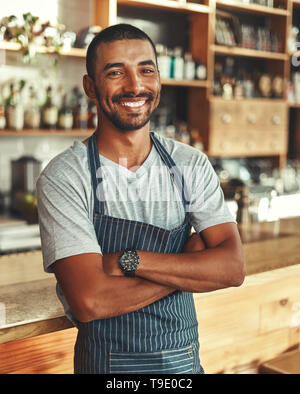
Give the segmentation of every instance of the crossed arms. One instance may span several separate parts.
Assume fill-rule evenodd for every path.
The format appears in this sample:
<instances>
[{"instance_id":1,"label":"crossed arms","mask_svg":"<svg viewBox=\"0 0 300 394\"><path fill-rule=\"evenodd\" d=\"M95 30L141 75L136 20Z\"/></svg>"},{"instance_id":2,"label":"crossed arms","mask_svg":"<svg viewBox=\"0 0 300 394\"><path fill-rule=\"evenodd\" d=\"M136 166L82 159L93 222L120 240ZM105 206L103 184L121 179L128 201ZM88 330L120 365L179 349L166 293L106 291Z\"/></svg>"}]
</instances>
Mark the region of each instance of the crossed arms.
<instances>
[{"instance_id":1,"label":"crossed arms","mask_svg":"<svg viewBox=\"0 0 300 394\"><path fill-rule=\"evenodd\" d=\"M122 252L101 255L94 253L88 253L76 255L59 260L54 263L54 273L63 291L72 312L77 319L85 322L97 319L107 318L131 312L152 303L176 290L181 290L198 293L211 291L232 286L240 286L243 282L245 274L245 263L240 239L236 224L232 223L225 223L210 227L198 234L193 234L186 242L181 254L164 254L152 252L138 251L140 261L136 278L128 278L124 276L118 265L118 259Z\"/></svg>"}]
</instances>

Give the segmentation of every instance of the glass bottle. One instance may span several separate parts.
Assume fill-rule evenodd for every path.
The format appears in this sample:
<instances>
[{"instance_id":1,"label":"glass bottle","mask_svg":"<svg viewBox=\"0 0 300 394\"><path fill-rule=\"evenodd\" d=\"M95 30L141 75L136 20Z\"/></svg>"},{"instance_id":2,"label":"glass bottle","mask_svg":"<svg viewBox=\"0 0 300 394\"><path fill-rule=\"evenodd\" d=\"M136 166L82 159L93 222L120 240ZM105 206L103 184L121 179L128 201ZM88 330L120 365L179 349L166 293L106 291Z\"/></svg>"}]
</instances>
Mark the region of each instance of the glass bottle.
<instances>
[{"instance_id":1,"label":"glass bottle","mask_svg":"<svg viewBox=\"0 0 300 394\"><path fill-rule=\"evenodd\" d=\"M174 78L174 69L175 61L174 50L170 49L167 49L167 55L169 56L170 60L169 74L169 78Z\"/></svg>"},{"instance_id":2,"label":"glass bottle","mask_svg":"<svg viewBox=\"0 0 300 394\"><path fill-rule=\"evenodd\" d=\"M31 85L29 88L29 103L25 111L24 119L25 127L31 129L35 129L39 128L41 115L40 114L40 109L37 97L33 87Z\"/></svg>"},{"instance_id":3,"label":"glass bottle","mask_svg":"<svg viewBox=\"0 0 300 394\"><path fill-rule=\"evenodd\" d=\"M196 66L196 70L195 75L196 73L196 79L201 80L205 80L206 78L207 71L206 70L206 66L203 64L199 62L197 62Z\"/></svg>"},{"instance_id":4,"label":"glass bottle","mask_svg":"<svg viewBox=\"0 0 300 394\"><path fill-rule=\"evenodd\" d=\"M214 96L221 96L222 94L221 78L223 70L223 67L221 63L220 62L216 62L214 68L214 75L213 88L213 92Z\"/></svg>"},{"instance_id":5,"label":"glass bottle","mask_svg":"<svg viewBox=\"0 0 300 394\"><path fill-rule=\"evenodd\" d=\"M55 129L58 119L58 109L56 105L54 104L52 94L52 87L48 86L47 90L46 99L45 103L42 109L42 115L43 127L46 129Z\"/></svg>"},{"instance_id":6,"label":"glass bottle","mask_svg":"<svg viewBox=\"0 0 300 394\"><path fill-rule=\"evenodd\" d=\"M236 80L234 88L234 97L238 99L243 98L244 96L244 82L243 73L242 69L239 69L238 71Z\"/></svg>"},{"instance_id":7,"label":"glass bottle","mask_svg":"<svg viewBox=\"0 0 300 394\"><path fill-rule=\"evenodd\" d=\"M88 122L87 127L90 129L96 129L97 127L98 121L97 112L97 108L95 103L91 100L90 100L88 104Z\"/></svg>"},{"instance_id":8,"label":"glass bottle","mask_svg":"<svg viewBox=\"0 0 300 394\"><path fill-rule=\"evenodd\" d=\"M184 60L182 56L182 48L178 47L175 47L174 52L174 79L177 80L182 80L184 76Z\"/></svg>"},{"instance_id":9,"label":"glass bottle","mask_svg":"<svg viewBox=\"0 0 300 394\"><path fill-rule=\"evenodd\" d=\"M62 99L62 103L59 111L58 118L58 128L67 130L72 128L73 124L73 117L71 105L68 103L67 98L67 94L64 94Z\"/></svg>"},{"instance_id":10,"label":"glass bottle","mask_svg":"<svg viewBox=\"0 0 300 394\"><path fill-rule=\"evenodd\" d=\"M234 62L233 58L229 57L227 57L225 61L224 73L221 78L222 92L222 96L226 99L231 99L233 95L233 91L235 84L235 80L233 68L234 68Z\"/></svg>"},{"instance_id":11,"label":"glass bottle","mask_svg":"<svg viewBox=\"0 0 300 394\"><path fill-rule=\"evenodd\" d=\"M160 73L160 77L163 79L167 79L170 78L170 57L169 57L167 52L167 48L161 44L157 44L156 46L157 54L158 68Z\"/></svg>"},{"instance_id":12,"label":"glass bottle","mask_svg":"<svg viewBox=\"0 0 300 394\"><path fill-rule=\"evenodd\" d=\"M1 130L5 129L6 125L5 111L5 107L4 102L2 91L0 91L0 130Z\"/></svg>"},{"instance_id":13,"label":"glass bottle","mask_svg":"<svg viewBox=\"0 0 300 394\"><path fill-rule=\"evenodd\" d=\"M87 100L83 94L80 94L78 102L78 104L76 107L74 122L74 128L79 129L83 129L87 128L88 118L88 105Z\"/></svg>"},{"instance_id":14,"label":"glass bottle","mask_svg":"<svg viewBox=\"0 0 300 394\"><path fill-rule=\"evenodd\" d=\"M77 110L79 103L80 96L81 94L78 87L76 86L72 89L72 93L70 103L72 109L73 119L73 128L75 128L75 122Z\"/></svg>"},{"instance_id":15,"label":"glass bottle","mask_svg":"<svg viewBox=\"0 0 300 394\"><path fill-rule=\"evenodd\" d=\"M11 84L10 87L10 91L11 89L10 95L7 101L7 109L6 107L7 115L7 125L9 129L19 130L23 129L24 123L24 110L21 98L20 92L16 84Z\"/></svg>"},{"instance_id":16,"label":"glass bottle","mask_svg":"<svg viewBox=\"0 0 300 394\"><path fill-rule=\"evenodd\" d=\"M192 58L192 55L189 53L185 53L184 60L185 58L184 69L184 78L187 80L194 80L195 78L195 63Z\"/></svg>"}]
</instances>

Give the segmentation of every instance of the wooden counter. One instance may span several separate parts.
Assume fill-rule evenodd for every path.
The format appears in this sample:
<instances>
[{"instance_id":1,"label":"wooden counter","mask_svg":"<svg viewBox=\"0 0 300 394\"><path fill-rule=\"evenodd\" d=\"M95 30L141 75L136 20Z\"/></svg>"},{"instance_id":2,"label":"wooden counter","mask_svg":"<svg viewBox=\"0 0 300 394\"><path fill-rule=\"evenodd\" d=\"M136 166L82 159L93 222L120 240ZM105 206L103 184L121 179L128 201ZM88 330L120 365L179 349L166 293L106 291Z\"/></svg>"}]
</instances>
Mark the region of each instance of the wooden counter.
<instances>
[{"instance_id":1,"label":"wooden counter","mask_svg":"<svg viewBox=\"0 0 300 394\"><path fill-rule=\"evenodd\" d=\"M201 361L207 373L256 371L258 363L266 360L300 343L300 218L282 220L276 223L259 223L240 227L247 264L247 275L245 281L241 287L194 295L199 324L200 352ZM72 353L77 331L64 316L62 308L55 294L55 280L52 275L43 273L41 251L35 251L22 254L0 256L0 344L0 373L11 373L17 371L23 373L46 373L72 372ZM52 361L41 361L46 352ZM21 361L16 362L16 354L22 354ZM24 359L24 349L28 346L28 353Z\"/></svg>"}]
</instances>

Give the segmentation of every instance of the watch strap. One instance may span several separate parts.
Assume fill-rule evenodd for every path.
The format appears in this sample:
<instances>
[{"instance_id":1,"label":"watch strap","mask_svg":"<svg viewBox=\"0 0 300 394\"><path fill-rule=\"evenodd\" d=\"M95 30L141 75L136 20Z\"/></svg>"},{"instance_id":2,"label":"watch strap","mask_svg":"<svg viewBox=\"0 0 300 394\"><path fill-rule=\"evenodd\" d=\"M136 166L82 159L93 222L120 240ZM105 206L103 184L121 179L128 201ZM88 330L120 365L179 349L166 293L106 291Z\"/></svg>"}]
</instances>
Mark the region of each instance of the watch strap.
<instances>
[{"instance_id":1,"label":"watch strap","mask_svg":"<svg viewBox=\"0 0 300 394\"><path fill-rule=\"evenodd\" d=\"M136 277L136 270L132 271L124 271L124 275L127 277Z\"/></svg>"}]
</instances>

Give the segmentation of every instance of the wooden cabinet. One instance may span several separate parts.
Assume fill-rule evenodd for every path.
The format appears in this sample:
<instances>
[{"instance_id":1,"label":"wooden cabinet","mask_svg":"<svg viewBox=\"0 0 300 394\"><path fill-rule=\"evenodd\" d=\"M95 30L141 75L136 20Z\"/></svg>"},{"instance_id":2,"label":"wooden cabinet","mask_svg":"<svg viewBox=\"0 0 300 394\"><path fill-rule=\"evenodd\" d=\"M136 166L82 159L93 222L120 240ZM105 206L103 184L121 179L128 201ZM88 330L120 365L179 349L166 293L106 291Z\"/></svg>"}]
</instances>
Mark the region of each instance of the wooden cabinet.
<instances>
[{"instance_id":1,"label":"wooden cabinet","mask_svg":"<svg viewBox=\"0 0 300 394\"><path fill-rule=\"evenodd\" d=\"M209 119L210 129L208 145L208 150L211 155L224 157L229 156L252 156L259 155L264 156L285 154L287 147L287 121L288 109L285 101L275 103L271 100L266 101L260 100L241 101L235 100L224 100L215 98L210 100L210 110Z\"/></svg>"},{"instance_id":2,"label":"wooden cabinet","mask_svg":"<svg viewBox=\"0 0 300 394\"><path fill-rule=\"evenodd\" d=\"M279 164L284 165L288 152L288 106L284 96L280 99L274 98L227 99L215 96L212 88L215 76L213 69L210 74L211 87L207 91L206 96L195 92L191 92L190 126L198 129L206 151L209 156L222 157L275 156L279 158ZM217 14L219 10L243 16L247 14L247 23L265 18L269 27L276 35L281 43L281 50L277 52L245 48L238 46L230 46L220 45L215 42L215 28L209 34L209 42L208 59L213 66L215 62L230 56L243 64L253 65L257 63L266 74L279 76L283 81L285 87L289 76L289 57L287 53L286 43L290 25L291 1L285 1L280 4L275 1L273 6L281 8L274 8L252 4L246 4L236 1L218 0L212 4L212 11L210 15L210 25L216 26Z\"/></svg>"}]
</instances>

